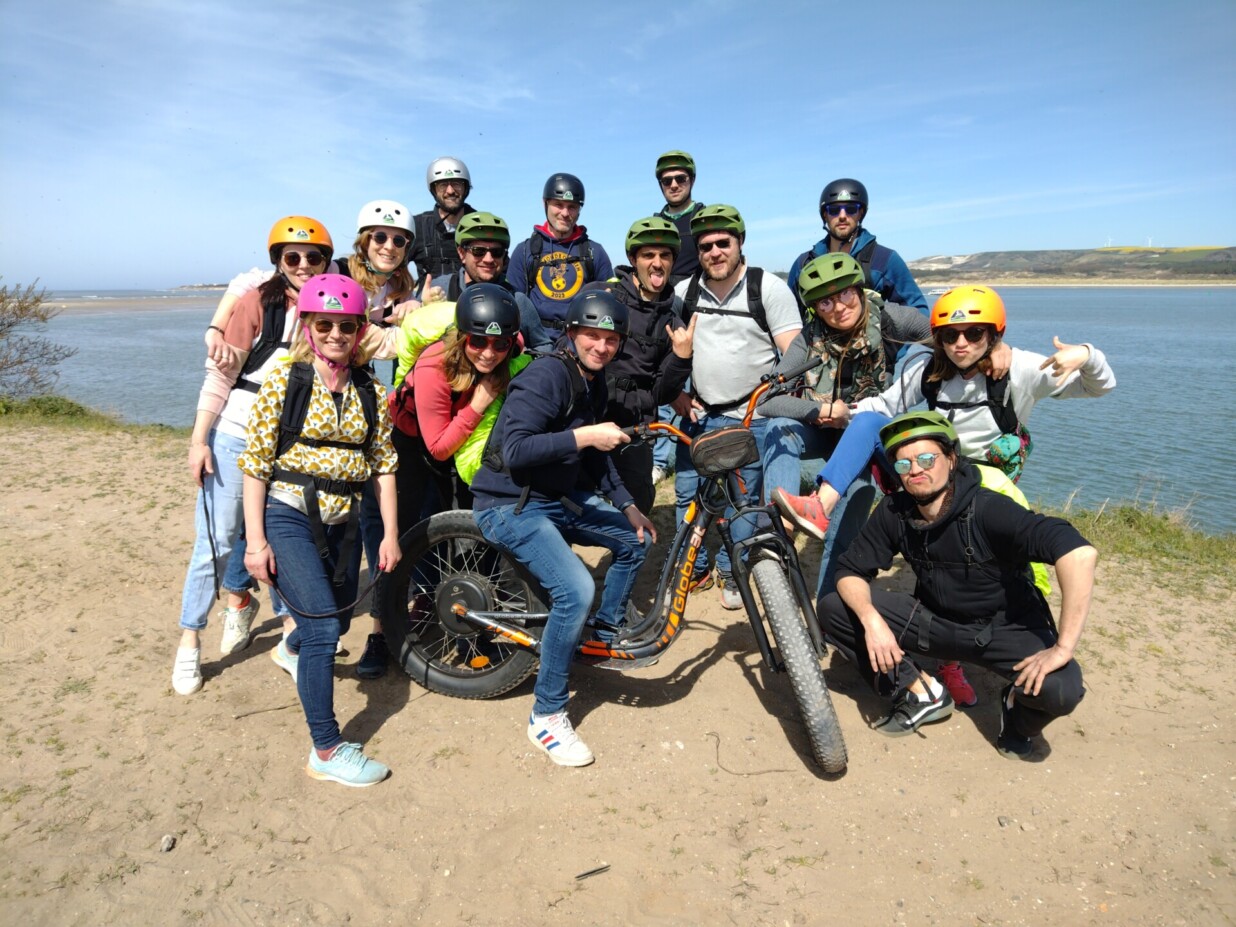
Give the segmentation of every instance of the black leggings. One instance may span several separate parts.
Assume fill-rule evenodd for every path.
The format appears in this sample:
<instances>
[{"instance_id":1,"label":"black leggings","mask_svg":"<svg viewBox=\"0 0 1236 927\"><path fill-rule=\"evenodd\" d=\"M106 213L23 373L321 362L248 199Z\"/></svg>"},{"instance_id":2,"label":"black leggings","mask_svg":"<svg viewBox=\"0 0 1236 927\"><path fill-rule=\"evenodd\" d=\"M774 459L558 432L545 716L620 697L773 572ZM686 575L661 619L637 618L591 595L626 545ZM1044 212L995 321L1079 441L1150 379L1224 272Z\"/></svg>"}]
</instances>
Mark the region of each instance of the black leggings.
<instances>
[{"instance_id":1,"label":"black leggings","mask_svg":"<svg viewBox=\"0 0 1236 927\"><path fill-rule=\"evenodd\" d=\"M1028 656L1054 645L1058 635L1043 617L1033 616L1023 623L1007 615L986 626L959 622L934 614L911 595L871 589L872 601L905 652L927 655L943 660L957 660L981 666L1011 681L1017 674L1012 667ZM917 668L907 657L893 675L881 673L869 662L863 625L835 592L819 601L819 616L826 639L844 653L878 693L887 695L912 682ZM1011 723L1016 732L1028 738L1038 735L1052 720L1072 713L1084 695L1081 669L1075 659L1045 677L1037 697L1017 689Z\"/></svg>"}]
</instances>

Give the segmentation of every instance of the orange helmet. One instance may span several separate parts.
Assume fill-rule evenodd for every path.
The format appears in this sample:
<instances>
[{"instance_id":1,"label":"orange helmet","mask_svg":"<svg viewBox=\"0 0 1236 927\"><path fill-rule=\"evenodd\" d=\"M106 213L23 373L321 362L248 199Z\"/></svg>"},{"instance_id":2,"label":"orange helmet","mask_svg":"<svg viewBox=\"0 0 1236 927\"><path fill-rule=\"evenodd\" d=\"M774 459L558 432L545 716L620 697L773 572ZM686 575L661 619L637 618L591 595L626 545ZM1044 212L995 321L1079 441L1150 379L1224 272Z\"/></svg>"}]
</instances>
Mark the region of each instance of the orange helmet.
<instances>
[{"instance_id":1,"label":"orange helmet","mask_svg":"<svg viewBox=\"0 0 1236 927\"><path fill-rule=\"evenodd\" d=\"M998 335L1003 335L1006 327L1006 313L1002 299L995 291L987 287L966 285L952 288L943 294L935 303L930 313L930 325L933 330L943 326L971 323L993 324Z\"/></svg>"},{"instance_id":2,"label":"orange helmet","mask_svg":"<svg viewBox=\"0 0 1236 927\"><path fill-rule=\"evenodd\" d=\"M314 244L320 246L329 262L333 255L333 243L329 234L323 224L317 220L306 216L287 216L279 220L273 225L268 238L268 249L272 264L277 264L276 248L280 245L289 244Z\"/></svg>"}]
</instances>

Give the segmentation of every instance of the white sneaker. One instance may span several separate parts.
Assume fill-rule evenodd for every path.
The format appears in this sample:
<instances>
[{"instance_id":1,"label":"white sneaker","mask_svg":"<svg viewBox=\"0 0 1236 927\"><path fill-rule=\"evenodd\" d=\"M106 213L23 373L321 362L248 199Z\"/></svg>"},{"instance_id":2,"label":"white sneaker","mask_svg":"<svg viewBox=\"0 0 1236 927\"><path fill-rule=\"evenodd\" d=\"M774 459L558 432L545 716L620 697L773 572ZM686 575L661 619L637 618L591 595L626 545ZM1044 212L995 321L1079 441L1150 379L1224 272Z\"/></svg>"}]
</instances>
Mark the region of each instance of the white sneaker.
<instances>
[{"instance_id":1,"label":"white sneaker","mask_svg":"<svg viewBox=\"0 0 1236 927\"><path fill-rule=\"evenodd\" d=\"M260 604L256 596L250 595L248 604L242 608L225 607L222 614L223 620L223 633L220 644L220 653L226 655L238 652L248 647L251 641L251 626Z\"/></svg>"},{"instance_id":2,"label":"white sneaker","mask_svg":"<svg viewBox=\"0 0 1236 927\"><path fill-rule=\"evenodd\" d=\"M665 469L659 466L654 466L652 470L652 480L655 486L656 485L663 481L667 477L668 473Z\"/></svg>"},{"instance_id":3,"label":"white sneaker","mask_svg":"<svg viewBox=\"0 0 1236 927\"><path fill-rule=\"evenodd\" d=\"M527 733L529 740L550 757L553 762L562 766L578 767L590 764L594 761L593 753L574 731L566 712L562 711L553 714L540 716L534 714L530 715Z\"/></svg>"},{"instance_id":4,"label":"white sneaker","mask_svg":"<svg viewBox=\"0 0 1236 927\"><path fill-rule=\"evenodd\" d=\"M191 695L202 689L203 681L200 669L200 648L178 647L172 677L172 684L175 691L182 695Z\"/></svg>"}]
</instances>

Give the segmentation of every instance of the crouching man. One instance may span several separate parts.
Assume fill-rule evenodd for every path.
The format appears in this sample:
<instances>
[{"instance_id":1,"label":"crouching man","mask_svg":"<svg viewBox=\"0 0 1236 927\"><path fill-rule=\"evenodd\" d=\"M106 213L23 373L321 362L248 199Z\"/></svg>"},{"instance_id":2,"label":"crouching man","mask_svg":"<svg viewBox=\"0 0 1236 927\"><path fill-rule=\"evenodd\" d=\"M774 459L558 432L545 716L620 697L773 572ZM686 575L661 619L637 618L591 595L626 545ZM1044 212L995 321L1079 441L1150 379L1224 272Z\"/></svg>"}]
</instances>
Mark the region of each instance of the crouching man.
<instances>
[{"instance_id":1,"label":"crouching man","mask_svg":"<svg viewBox=\"0 0 1236 927\"><path fill-rule=\"evenodd\" d=\"M981 487L975 465L957 455L957 434L944 416L936 412L911 412L894 419L880 431L881 441L903 488L883 500L840 562L836 592L821 599L819 611L825 634L859 669L880 694L895 696L891 713L875 727L885 735L903 736L950 715L955 706L945 687L908 659L908 652L983 666L1010 681L1002 693L1001 725L996 747L1005 757L1031 759L1035 739L1051 721L1071 713L1084 695L1081 669L1073 656L1089 611L1097 553L1067 520L1033 513L1000 494ZM901 554L918 580L913 595L872 589L871 579L891 566L895 554ZM1036 561L1054 563L1062 595L1059 628L1035 583L1030 564Z\"/></svg>"}]
</instances>

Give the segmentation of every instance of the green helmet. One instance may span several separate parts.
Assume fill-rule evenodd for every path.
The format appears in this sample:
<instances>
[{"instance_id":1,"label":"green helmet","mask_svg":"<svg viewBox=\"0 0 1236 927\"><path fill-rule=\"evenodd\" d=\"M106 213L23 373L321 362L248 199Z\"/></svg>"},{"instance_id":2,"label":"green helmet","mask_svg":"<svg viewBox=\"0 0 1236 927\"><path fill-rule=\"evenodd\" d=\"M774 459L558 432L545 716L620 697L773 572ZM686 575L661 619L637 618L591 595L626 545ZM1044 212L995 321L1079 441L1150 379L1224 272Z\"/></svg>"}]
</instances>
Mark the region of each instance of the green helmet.
<instances>
[{"instance_id":1,"label":"green helmet","mask_svg":"<svg viewBox=\"0 0 1236 927\"><path fill-rule=\"evenodd\" d=\"M660 216L654 216L636 221L630 228L626 238L625 249L628 256L632 257L641 246L661 246L668 247L676 257L681 249L681 237L674 223Z\"/></svg>"},{"instance_id":2,"label":"green helmet","mask_svg":"<svg viewBox=\"0 0 1236 927\"><path fill-rule=\"evenodd\" d=\"M489 212L472 212L461 218L456 228L455 237L456 244L462 247L473 241L495 241L509 248L510 243L510 231L504 220Z\"/></svg>"},{"instance_id":3,"label":"green helmet","mask_svg":"<svg viewBox=\"0 0 1236 927\"><path fill-rule=\"evenodd\" d=\"M676 168L683 169L694 179L696 172L695 163L691 155L684 151L678 150L672 150L664 153L656 161L655 176L659 177L665 171Z\"/></svg>"},{"instance_id":4,"label":"green helmet","mask_svg":"<svg viewBox=\"0 0 1236 927\"><path fill-rule=\"evenodd\" d=\"M816 302L825 297L834 295L851 286L857 286L861 288L865 285L865 275L860 264L850 255L843 253L829 253L815 258L807 263L802 269L797 281L797 289L803 304L810 309Z\"/></svg>"},{"instance_id":5,"label":"green helmet","mask_svg":"<svg viewBox=\"0 0 1236 927\"><path fill-rule=\"evenodd\" d=\"M691 219L690 226L692 237L696 239L707 232L720 231L729 232L740 237L745 236L745 225L740 213L736 208L722 203L701 208Z\"/></svg>"},{"instance_id":6,"label":"green helmet","mask_svg":"<svg viewBox=\"0 0 1236 927\"><path fill-rule=\"evenodd\" d=\"M888 458L892 462L897 448L910 442L922 439L931 439L940 443L948 450L954 450L958 443L958 435L952 423L941 413L933 410L909 412L895 418L880 429L879 437Z\"/></svg>"}]
</instances>

